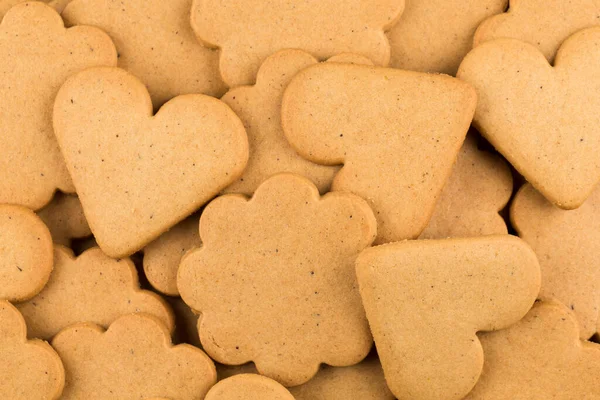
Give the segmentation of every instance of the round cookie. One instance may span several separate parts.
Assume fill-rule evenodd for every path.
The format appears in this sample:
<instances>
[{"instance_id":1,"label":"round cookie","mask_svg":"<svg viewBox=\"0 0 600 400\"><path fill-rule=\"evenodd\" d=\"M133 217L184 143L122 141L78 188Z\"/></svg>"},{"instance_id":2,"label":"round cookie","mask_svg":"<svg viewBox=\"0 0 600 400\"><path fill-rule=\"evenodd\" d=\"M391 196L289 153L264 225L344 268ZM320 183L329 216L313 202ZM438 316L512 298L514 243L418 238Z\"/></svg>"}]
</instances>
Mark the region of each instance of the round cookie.
<instances>
[{"instance_id":1,"label":"round cookie","mask_svg":"<svg viewBox=\"0 0 600 400\"><path fill-rule=\"evenodd\" d=\"M48 281L53 268L53 260L52 237L47 227L37 215L24 207L12 205L0 205L0 283L0 299L5 299L14 302L23 301L31 298L41 291Z\"/></svg>"}]
</instances>

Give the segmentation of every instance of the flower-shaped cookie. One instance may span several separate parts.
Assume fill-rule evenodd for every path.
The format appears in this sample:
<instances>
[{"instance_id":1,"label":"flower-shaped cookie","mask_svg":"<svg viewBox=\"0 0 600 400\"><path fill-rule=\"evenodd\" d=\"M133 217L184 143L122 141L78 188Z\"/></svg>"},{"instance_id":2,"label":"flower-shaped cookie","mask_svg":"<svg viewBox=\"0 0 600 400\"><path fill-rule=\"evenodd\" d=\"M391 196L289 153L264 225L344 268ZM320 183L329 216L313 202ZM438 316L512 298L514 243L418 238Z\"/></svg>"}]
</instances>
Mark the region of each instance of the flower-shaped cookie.
<instances>
[{"instance_id":1,"label":"flower-shaped cookie","mask_svg":"<svg viewBox=\"0 0 600 400\"><path fill-rule=\"evenodd\" d=\"M529 243L538 256L542 273L542 285L540 295L542 299L557 299L570 308L579 321L581 338L588 339L596 332L600 333L600 188L596 188L592 194L582 206L575 210L567 211L555 207L530 185L526 184L519 190L511 205L511 218L513 225L521 238Z\"/></svg>"},{"instance_id":2,"label":"flower-shaped cookie","mask_svg":"<svg viewBox=\"0 0 600 400\"><path fill-rule=\"evenodd\" d=\"M475 109L476 97L474 90L467 84L452 77L368 66L332 63L323 63L304 69L293 78L285 91L282 104L282 123L285 135L292 146L300 155L314 162L327 165L344 165L335 177L332 186L332 191L348 191L356 194L368 200L376 215L378 224L378 243L382 243L418 237L426 226L468 130Z\"/></svg>"},{"instance_id":3,"label":"flower-shaped cookie","mask_svg":"<svg viewBox=\"0 0 600 400\"><path fill-rule=\"evenodd\" d=\"M0 204L0 298L14 302L27 300L40 292L49 280L53 267L52 239L49 230L39 217L30 210L20 206Z\"/></svg>"},{"instance_id":4,"label":"flower-shaped cookie","mask_svg":"<svg viewBox=\"0 0 600 400\"><path fill-rule=\"evenodd\" d=\"M540 269L535 254L525 242L514 236L499 235L461 239L405 241L376 247L363 251L357 260L356 265L360 292L387 382L393 393L401 400L460 400L475 386L484 365L484 355L476 334L479 331L491 331L504 328L516 322L528 312L535 300L540 288Z\"/></svg>"},{"instance_id":5,"label":"flower-shaped cookie","mask_svg":"<svg viewBox=\"0 0 600 400\"><path fill-rule=\"evenodd\" d=\"M552 67L541 52L533 45L514 39L499 39L482 44L469 53L460 66L457 76L473 85L479 96L473 124L537 190L553 203L564 209L573 209L579 207L591 193L600 180L600 112L600 27L582 30L568 38L562 45Z\"/></svg>"},{"instance_id":6,"label":"flower-shaped cookie","mask_svg":"<svg viewBox=\"0 0 600 400\"><path fill-rule=\"evenodd\" d=\"M62 329L77 322L91 322L106 327L122 315L134 312L143 312L153 315L172 331L174 326L173 315L165 301L153 292L140 290L136 268L130 259L115 260L108 257L97 247L86 251L78 257L74 257L71 251L61 246L56 246L54 252L54 269L47 284L39 294L26 302L17 305L27 323L29 337L37 337L49 340Z\"/></svg>"},{"instance_id":7,"label":"flower-shaped cookie","mask_svg":"<svg viewBox=\"0 0 600 400\"><path fill-rule=\"evenodd\" d=\"M198 92L218 97L224 93L225 87L219 75L218 66L218 52L207 48L198 42L190 25L190 10L193 0L124 0L107 2L103 0L72 0L63 11L62 15L68 25L90 25L98 27L108 33L115 43L119 55L118 66L135 75L147 86L155 108L159 107L174 96Z\"/></svg>"},{"instance_id":8,"label":"flower-shaped cookie","mask_svg":"<svg viewBox=\"0 0 600 400\"><path fill-rule=\"evenodd\" d=\"M60 397L65 381L65 372L60 359L50 345L39 340L27 340L25 322L16 308L6 301L0 300L0 398L8 400L54 400Z\"/></svg>"},{"instance_id":9,"label":"flower-shaped cookie","mask_svg":"<svg viewBox=\"0 0 600 400\"><path fill-rule=\"evenodd\" d=\"M117 58L115 47L109 37L99 29L85 26L66 29L59 14L50 7L40 2L28 2L14 6L4 17L0 23L0 150L0 203L20 204L37 210L49 202L56 188L69 192L75 191L55 138L52 126L52 105L57 92L67 77L74 73L93 66L116 66Z\"/></svg>"},{"instance_id":10,"label":"flower-shaped cookie","mask_svg":"<svg viewBox=\"0 0 600 400\"><path fill-rule=\"evenodd\" d=\"M517 399L538 400L554 399L575 400L592 400L600 398L600 381L597 374L600 369L600 344L578 340L579 333L576 319L566 306L557 302L538 302L521 321L504 330L480 334L480 338L485 356L485 362L482 374L473 390L464 400L513 400Z\"/></svg>"},{"instance_id":11,"label":"flower-shaped cookie","mask_svg":"<svg viewBox=\"0 0 600 400\"><path fill-rule=\"evenodd\" d=\"M499 38L515 38L526 42L535 46L542 52L549 62L553 62L556 54L563 41L573 34L580 30L600 24L600 0L510 0L510 6L507 11L491 17L486 20L478 27L474 37L474 47L486 42Z\"/></svg>"},{"instance_id":12,"label":"flower-shaped cookie","mask_svg":"<svg viewBox=\"0 0 600 400\"><path fill-rule=\"evenodd\" d=\"M500 157L487 151L478 149L478 138L473 131L467 137L460 151L451 173L438 200L433 214L426 228L420 235L418 239L440 239L450 237L469 237L496 234L507 234L508 230L504 219L499 215L499 211L505 207L511 196L513 188L512 172L506 162Z\"/></svg>"},{"instance_id":13,"label":"flower-shaped cookie","mask_svg":"<svg viewBox=\"0 0 600 400\"><path fill-rule=\"evenodd\" d=\"M248 158L248 142L243 124L228 106L216 99L203 95L182 95L168 101L154 116L148 91L137 78L118 68L91 68L69 78L57 95L54 110L54 126L56 135L91 229L100 247L111 257L121 257L134 253L188 216L241 175Z\"/></svg>"},{"instance_id":14,"label":"flower-shaped cookie","mask_svg":"<svg viewBox=\"0 0 600 400\"><path fill-rule=\"evenodd\" d=\"M209 389L216 382L216 373L213 363L202 350L190 345L184 344L173 346L167 328L155 318L147 314L140 313L123 316L113 322L105 332L100 326L90 323L77 324L63 330L53 338L52 344L62 360L66 371L66 381L62 400L101 400L110 399L121 400L155 398L166 398L182 400L192 400L204 398Z\"/></svg>"},{"instance_id":15,"label":"flower-shaped cookie","mask_svg":"<svg viewBox=\"0 0 600 400\"><path fill-rule=\"evenodd\" d=\"M183 258L179 269L178 286L183 300L201 315L197 326L204 350L216 361L228 364L241 364L253 360L259 372L288 386L304 383L314 376L321 363L339 366L353 365L364 358L369 351L372 341L356 284L354 261L360 251L371 244L376 234L376 223L373 213L365 201L351 193L329 193L321 198L316 187L305 178L290 174L279 174L265 181L250 200L240 195L220 196L206 207L200 219L200 234L203 244L201 249L189 252Z\"/></svg>"},{"instance_id":16,"label":"flower-shaped cookie","mask_svg":"<svg viewBox=\"0 0 600 400\"><path fill-rule=\"evenodd\" d=\"M404 0L324 0L303 2L284 0L267 1L259 0L225 2L218 0L194 0L191 15L192 26L199 40L209 45L219 47L221 51L219 68L224 81L231 87L252 83L256 77L259 67L267 57L279 50L290 48L304 50L323 60L340 53L349 52L365 56L378 65L387 65L390 57L390 47L383 30L390 28L401 14L404 7Z\"/></svg>"}]
</instances>

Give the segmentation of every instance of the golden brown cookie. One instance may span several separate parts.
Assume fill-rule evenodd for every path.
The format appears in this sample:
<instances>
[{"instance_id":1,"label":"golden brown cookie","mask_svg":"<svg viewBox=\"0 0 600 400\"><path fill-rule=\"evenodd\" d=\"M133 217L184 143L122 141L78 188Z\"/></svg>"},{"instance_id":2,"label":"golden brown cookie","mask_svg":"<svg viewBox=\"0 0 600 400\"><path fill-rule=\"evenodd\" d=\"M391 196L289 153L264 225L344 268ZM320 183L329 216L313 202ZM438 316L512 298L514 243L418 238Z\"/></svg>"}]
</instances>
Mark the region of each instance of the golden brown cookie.
<instances>
[{"instance_id":1,"label":"golden brown cookie","mask_svg":"<svg viewBox=\"0 0 600 400\"><path fill-rule=\"evenodd\" d=\"M468 130L475 107L476 95L470 86L454 78L445 76L358 65L323 63L303 70L292 79L285 92L282 105L282 122L285 135L294 149L302 156L314 162L327 165L345 164L333 181L332 190L352 192L366 199L375 212L378 223L378 243L418 237L426 226Z\"/></svg>"},{"instance_id":2,"label":"golden brown cookie","mask_svg":"<svg viewBox=\"0 0 600 400\"><path fill-rule=\"evenodd\" d=\"M243 124L228 106L216 99L203 95L183 95L170 100L154 116L148 91L137 78L118 68L93 68L70 77L58 93L54 109L54 124L56 135L92 231L100 247L111 257L121 257L134 253L188 216L241 175L248 158L248 143Z\"/></svg>"},{"instance_id":3,"label":"golden brown cookie","mask_svg":"<svg viewBox=\"0 0 600 400\"><path fill-rule=\"evenodd\" d=\"M107 32L115 42L119 55L118 66L128 71L140 79L147 87L156 110L172 97L184 94L197 93L219 96L224 93L225 87L218 73L218 52L204 47L196 39L189 22L192 0L122 0L118 1L92 0L74 0L69 3L62 14L67 24L76 25L80 24L97 26Z\"/></svg>"},{"instance_id":4,"label":"golden brown cookie","mask_svg":"<svg viewBox=\"0 0 600 400\"><path fill-rule=\"evenodd\" d=\"M540 294L542 299L556 298L572 310L579 322L581 338L587 339L600 330L600 188L596 188L586 202L576 210L566 211L553 206L528 183L520 189L511 205L511 220L520 237L529 243L538 256L542 272L542 286Z\"/></svg>"},{"instance_id":5,"label":"golden brown cookie","mask_svg":"<svg viewBox=\"0 0 600 400\"><path fill-rule=\"evenodd\" d=\"M594 343L578 340L577 320L567 307L557 302L538 302L521 321L504 330L480 334L480 338L485 356L485 362L482 374L477 384L465 400L507 400L524 399L531 400L564 399L594 400L600 398L600 381L597 374L600 369L600 345Z\"/></svg>"},{"instance_id":6,"label":"golden brown cookie","mask_svg":"<svg viewBox=\"0 0 600 400\"><path fill-rule=\"evenodd\" d=\"M376 356L371 356L360 363L353 366L345 367L335 367L323 366L314 378L302 385L290 388L290 391L296 400L334 400L338 399L353 400L394 400L395 396L390 391L385 381L381 364Z\"/></svg>"},{"instance_id":7,"label":"golden brown cookie","mask_svg":"<svg viewBox=\"0 0 600 400\"><path fill-rule=\"evenodd\" d=\"M559 49L553 68L540 51L532 45L513 39L498 39L481 45L468 54L462 63L457 76L473 85L478 92L478 102L474 120L475 126L507 159L524 177L550 201L562 208L571 209L579 207L590 194L600 180L600 162L597 155L600 150L600 115L597 111L600 107L600 27L580 31L566 40Z\"/></svg>"},{"instance_id":8,"label":"golden brown cookie","mask_svg":"<svg viewBox=\"0 0 600 400\"><path fill-rule=\"evenodd\" d=\"M62 392L65 381L65 372L60 359L50 345L40 340L27 340L25 322L16 308L6 301L0 300L0 398L8 400L54 400L59 398Z\"/></svg>"},{"instance_id":9,"label":"golden brown cookie","mask_svg":"<svg viewBox=\"0 0 600 400\"><path fill-rule=\"evenodd\" d=\"M389 63L390 49L384 30L389 29L400 16L404 7L404 0L323 0L316 2L301 2L286 0L277 0L268 2L257 0L224 3L219 0L194 0L191 15L192 26L199 40L208 45L220 48L219 68L224 81L231 87L250 84L254 82L260 66L268 56L282 49L297 49L309 52L321 61L340 53L349 52L365 56L376 64L385 66Z\"/></svg>"},{"instance_id":10,"label":"golden brown cookie","mask_svg":"<svg viewBox=\"0 0 600 400\"><path fill-rule=\"evenodd\" d=\"M294 398L286 388L277 382L267 377L255 374L240 374L220 381L214 386L211 389L206 396L205 400L294 400Z\"/></svg>"},{"instance_id":11,"label":"golden brown cookie","mask_svg":"<svg viewBox=\"0 0 600 400\"><path fill-rule=\"evenodd\" d=\"M63 330L53 338L52 344L63 361L66 373L66 382L62 399L66 400L77 399L100 400L111 399L120 400L157 397L183 400L202 399L216 380L215 366L202 350L186 344L172 346L167 328L155 318L147 314L139 313L123 316L113 322L106 331L99 326L91 323L76 324Z\"/></svg>"},{"instance_id":12,"label":"golden brown cookie","mask_svg":"<svg viewBox=\"0 0 600 400\"><path fill-rule=\"evenodd\" d=\"M418 239L438 239L450 237L468 237L508 233L506 223L499 213L507 204L511 196L513 188L512 174L508 165L497 155L478 149L478 137L472 131L467 137L460 151L451 173L438 200L433 214L426 228L420 235Z\"/></svg>"},{"instance_id":13,"label":"golden brown cookie","mask_svg":"<svg viewBox=\"0 0 600 400\"><path fill-rule=\"evenodd\" d=\"M499 38L514 38L528 43L538 48L551 64L554 60L555 56L563 41L573 34L580 30L600 24L600 0L510 0L510 6L507 11L490 17L479 26L474 37L474 47L486 42Z\"/></svg>"},{"instance_id":14,"label":"golden brown cookie","mask_svg":"<svg viewBox=\"0 0 600 400\"><path fill-rule=\"evenodd\" d=\"M69 195L57 192L51 202L42 209L37 212L37 214L47 226L50 231L54 243L70 247L72 239L81 239L92 235L79 200L76 195Z\"/></svg>"},{"instance_id":15,"label":"golden brown cookie","mask_svg":"<svg viewBox=\"0 0 600 400\"><path fill-rule=\"evenodd\" d=\"M54 98L59 88L69 75L88 67L116 65L116 51L109 37L98 29L84 26L65 30L62 19L52 8L40 2L28 2L16 5L5 16L0 24L0 107L2 114L0 121L0 203L20 204L33 209L41 208L50 201L55 189L73 193L74 189L52 130L52 109Z\"/></svg>"},{"instance_id":16,"label":"golden brown cookie","mask_svg":"<svg viewBox=\"0 0 600 400\"><path fill-rule=\"evenodd\" d=\"M360 251L371 244L376 234L375 218L367 203L351 193L329 193L321 198L316 187L305 178L290 174L279 174L265 181L250 200L241 195L223 195L206 206L200 220L200 235L203 245L201 249L188 252L182 260L178 275L178 287L184 301L201 316L197 327L204 350L218 362L235 365L254 361L259 372L288 386L304 383L314 376L321 363L340 366L355 364L364 358L370 350L372 341L356 285L354 261Z\"/></svg>"},{"instance_id":17,"label":"golden brown cookie","mask_svg":"<svg viewBox=\"0 0 600 400\"><path fill-rule=\"evenodd\" d=\"M149 282L155 289L164 294L171 296L178 296L179 292L177 288L177 273L182 256L190 249L200 247L201 243L198 230L199 214L194 214L178 224L149 244L144 249L143 267L145 275Z\"/></svg>"},{"instance_id":18,"label":"golden brown cookie","mask_svg":"<svg viewBox=\"0 0 600 400\"><path fill-rule=\"evenodd\" d=\"M363 251L357 260L356 266L360 292L388 384L391 390L399 399L424 400L436 399L443 400L462 399L475 385L483 367L484 355L476 335L477 331L488 331L506 328L524 316L534 303L540 287L540 270L535 254L525 242L514 236L497 235L475 238L416 241L405 241L376 247Z\"/></svg>"},{"instance_id":19,"label":"golden brown cookie","mask_svg":"<svg viewBox=\"0 0 600 400\"><path fill-rule=\"evenodd\" d=\"M39 217L30 210L20 206L0 204L0 299L12 301L24 301L34 296L41 291L48 281L53 268L52 239L48 229Z\"/></svg>"},{"instance_id":20,"label":"golden brown cookie","mask_svg":"<svg viewBox=\"0 0 600 400\"><path fill-rule=\"evenodd\" d=\"M39 294L28 301L17 305L27 323L29 337L36 337L49 340L62 329L79 322L90 322L106 327L122 315L134 312L145 312L153 315L172 331L174 327L174 318L168 304L156 294L139 288L137 272L132 262L128 259L115 260L108 257L98 248L89 249L75 259L71 250L57 245L54 252L54 270L47 285Z\"/></svg>"},{"instance_id":21,"label":"golden brown cookie","mask_svg":"<svg viewBox=\"0 0 600 400\"><path fill-rule=\"evenodd\" d=\"M281 103L284 91L292 78L304 68L318 63L317 59L302 50L281 50L267 58L259 69L255 85L238 87L231 90L223 96L222 100L232 108L244 123L248 134L250 155L247 167L241 177L231 185L225 189L225 193L239 193L251 195L261 183L274 174L285 172L295 173L306 177L315 183L321 193L327 192L339 167L318 165L303 158L292 148L284 135L281 123ZM330 59L336 62L360 63L369 64L368 60L356 55L344 54Z\"/></svg>"},{"instance_id":22,"label":"golden brown cookie","mask_svg":"<svg viewBox=\"0 0 600 400\"><path fill-rule=\"evenodd\" d=\"M454 75L458 68L459 64L472 47L474 33L481 22L488 17L503 12L508 4L508 0L406 0L405 10L399 20L387 34L390 42L391 52L391 60L390 65L395 68L427 72L439 72Z\"/></svg>"}]
</instances>

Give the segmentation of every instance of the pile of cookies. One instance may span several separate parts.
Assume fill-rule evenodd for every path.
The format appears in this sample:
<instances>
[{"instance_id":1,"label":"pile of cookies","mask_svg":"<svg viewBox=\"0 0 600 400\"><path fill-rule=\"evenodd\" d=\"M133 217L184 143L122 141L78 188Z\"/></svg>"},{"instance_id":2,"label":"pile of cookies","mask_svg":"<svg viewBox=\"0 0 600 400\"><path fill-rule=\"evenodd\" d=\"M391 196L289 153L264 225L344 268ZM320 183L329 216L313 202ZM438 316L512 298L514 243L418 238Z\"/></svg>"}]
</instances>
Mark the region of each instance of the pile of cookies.
<instances>
[{"instance_id":1,"label":"pile of cookies","mask_svg":"<svg viewBox=\"0 0 600 400\"><path fill-rule=\"evenodd\" d=\"M429 400L600 399L600 73L600 2L591 0L365 0L0 0L0 399L281 400Z\"/></svg>"}]
</instances>

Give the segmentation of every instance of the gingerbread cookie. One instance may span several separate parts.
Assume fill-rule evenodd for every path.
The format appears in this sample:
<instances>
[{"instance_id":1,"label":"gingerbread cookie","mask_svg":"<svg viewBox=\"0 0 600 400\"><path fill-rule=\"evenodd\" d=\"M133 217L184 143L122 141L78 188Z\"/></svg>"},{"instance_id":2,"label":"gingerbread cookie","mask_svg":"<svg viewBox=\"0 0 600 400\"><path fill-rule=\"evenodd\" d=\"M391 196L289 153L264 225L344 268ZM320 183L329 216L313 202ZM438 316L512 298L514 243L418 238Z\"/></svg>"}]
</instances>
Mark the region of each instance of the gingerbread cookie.
<instances>
[{"instance_id":1,"label":"gingerbread cookie","mask_svg":"<svg viewBox=\"0 0 600 400\"><path fill-rule=\"evenodd\" d=\"M54 125L57 138L75 185L91 229L99 245L109 256L120 257L134 253L188 216L241 175L248 158L248 143L243 124L228 106L216 99L203 95L183 95L170 100L153 116L150 98L144 85L133 76L118 68L93 68L70 77L58 93L54 109Z\"/></svg>"},{"instance_id":2,"label":"gingerbread cookie","mask_svg":"<svg viewBox=\"0 0 600 400\"><path fill-rule=\"evenodd\" d=\"M497 155L478 149L478 138L473 131L467 137L455 163L451 174L444 187L428 225L418 239L438 239L450 237L468 237L508 233L506 223L499 213L507 204L511 196L513 188L512 174L508 165Z\"/></svg>"},{"instance_id":3,"label":"gingerbread cookie","mask_svg":"<svg viewBox=\"0 0 600 400\"><path fill-rule=\"evenodd\" d=\"M106 327L122 315L134 312L145 312L153 315L172 331L174 327L173 315L169 307L161 297L149 291L140 290L135 265L128 259L115 260L108 257L98 248L87 250L76 259L70 250L56 245L54 253L54 270L47 285L39 294L28 301L17 305L27 323L29 337L36 337L48 340L62 329L79 322L92 322Z\"/></svg>"},{"instance_id":4,"label":"gingerbread cookie","mask_svg":"<svg viewBox=\"0 0 600 400\"><path fill-rule=\"evenodd\" d=\"M294 398L286 388L277 382L264 376L253 374L240 374L220 381L214 386L211 389L206 396L205 400L294 400Z\"/></svg>"},{"instance_id":5,"label":"gingerbread cookie","mask_svg":"<svg viewBox=\"0 0 600 400\"><path fill-rule=\"evenodd\" d=\"M224 93L225 87L218 73L218 53L201 45L196 39L189 22L192 0L126 0L105 2L105 0L74 0L69 3L62 14L67 24L76 25L80 24L97 26L107 32L115 42L119 55L118 66L128 71L140 79L147 87L156 109L173 97L184 94L197 93L219 96Z\"/></svg>"},{"instance_id":6,"label":"gingerbread cookie","mask_svg":"<svg viewBox=\"0 0 600 400\"><path fill-rule=\"evenodd\" d=\"M562 43L570 36L580 30L600 24L600 2L596 0L511 0L507 11L490 17L479 26L474 37L474 47L486 42L499 38L514 38L528 43L538 48L551 64L554 60L555 56Z\"/></svg>"},{"instance_id":7,"label":"gingerbread cookie","mask_svg":"<svg viewBox=\"0 0 600 400\"><path fill-rule=\"evenodd\" d=\"M332 367L326 366L322 367L315 377L306 383L289 389L294 396L296 400L334 400L338 399L353 400L394 400L395 396L390 391L385 381L382 368L377 356L371 356L360 363L353 366L345 367Z\"/></svg>"},{"instance_id":8,"label":"gingerbread cookie","mask_svg":"<svg viewBox=\"0 0 600 400\"><path fill-rule=\"evenodd\" d=\"M52 347L45 342L38 340L27 340L25 322L16 308L6 301L0 300L0 398L14 400L54 400L59 398L63 390L65 379L65 372L60 359Z\"/></svg>"},{"instance_id":9,"label":"gingerbread cookie","mask_svg":"<svg viewBox=\"0 0 600 400\"><path fill-rule=\"evenodd\" d=\"M50 231L54 243L70 247L72 239L81 239L92 235L79 200L77 196L73 195L69 195L57 192L53 200L45 207L37 212L38 215L47 226Z\"/></svg>"},{"instance_id":10,"label":"gingerbread cookie","mask_svg":"<svg viewBox=\"0 0 600 400\"><path fill-rule=\"evenodd\" d=\"M468 130L476 103L475 93L469 85L451 77L375 67L344 64L324 63L304 69L294 77L284 93L282 108L282 122L285 135L294 149L302 156L314 162L327 165L345 164L332 183L332 190L352 192L368 200L377 217L378 227L377 243L418 237L426 226Z\"/></svg>"},{"instance_id":11,"label":"gingerbread cookie","mask_svg":"<svg viewBox=\"0 0 600 400\"><path fill-rule=\"evenodd\" d=\"M542 299L555 298L569 307L579 321L581 338L587 339L600 330L600 188L596 188L590 197L580 208L570 211L561 210L550 203L528 183L520 189L511 205L511 220L520 237L531 245L538 256L542 272L542 286L540 294Z\"/></svg>"},{"instance_id":12,"label":"gingerbread cookie","mask_svg":"<svg viewBox=\"0 0 600 400\"><path fill-rule=\"evenodd\" d=\"M479 24L485 19L495 14L503 12L508 4L508 0L464 0L460 1L436 0L406 0L406 7L400 19L387 34L390 42L391 52L391 60L390 65L395 68L427 72L439 72L451 75L455 74L462 59L471 50L475 31Z\"/></svg>"},{"instance_id":13,"label":"gingerbread cookie","mask_svg":"<svg viewBox=\"0 0 600 400\"><path fill-rule=\"evenodd\" d=\"M404 0L324 0L317 2L291 2L287 0L224 3L218 0L194 0L191 15L191 22L198 39L210 46L221 48L219 66L224 81L231 87L253 83L260 66L268 56L282 49L291 48L307 51L319 59L323 60L340 53L349 52L365 56L376 64L385 66L389 63L390 49L384 31L392 26L400 16L404 7Z\"/></svg>"},{"instance_id":14,"label":"gingerbread cookie","mask_svg":"<svg viewBox=\"0 0 600 400\"><path fill-rule=\"evenodd\" d=\"M52 239L49 231L40 218L28 209L20 206L0 204L0 299L8 300L13 302L26 300L34 296L41 291L48 281L53 268L52 245Z\"/></svg>"},{"instance_id":15,"label":"gingerbread cookie","mask_svg":"<svg viewBox=\"0 0 600 400\"><path fill-rule=\"evenodd\" d=\"M576 33L564 42L557 55L554 67L550 66L541 52L532 45L513 39L499 39L482 44L467 55L456 76L474 85L478 93L478 102L474 122L478 129L508 160L524 177L550 201L562 208L571 209L579 207L590 194L600 179L600 162L597 155L600 150L600 118L597 111L600 107L600 28L592 28Z\"/></svg>"},{"instance_id":16,"label":"gingerbread cookie","mask_svg":"<svg viewBox=\"0 0 600 400\"><path fill-rule=\"evenodd\" d=\"M290 174L279 174L265 181L250 200L240 195L224 195L207 205L200 219L200 234L203 244L201 249L188 252L181 261L178 277L178 286L183 300L201 315L198 325L200 339L205 350L217 362L236 365L254 361L259 372L288 386L302 384L315 375L321 363L340 366L356 364L370 351L372 341L356 285L354 261L360 251L371 244L376 234L375 218L367 203L351 193L329 193L321 198L316 187L305 178Z\"/></svg>"},{"instance_id":17,"label":"gingerbread cookie","mask_svg":"<svg viewBox=\"0 0 600 400\"><path fill-rule=\"evenodd\" d=\"M140 313L123 316L113 322L106 331L98 325L87 323L77 324L63 330L53 339L52 344L63 361L66 373L66 382L62 399L67 400L84 398L89 400L149 398L155 397L188 400L203 398L216 380L215 366L202 350L186 344L172 346L167 328L155 318L147 314Z\"/></svg>"},{"instance_id":18,"label":"gingerbread cookie","mask_svg":"<svg viewBox=\"0 0 600 400\"><path fill-rule=\"evenodd\" d=\"M321 193L327 192L339 167L324 166L313 163L301 157L290 145L284 135L281 123L281 103L284 91L292 77L304 68L318 63L317 59L302 50L282 50L267 58L259 69L255 85L238 87L231 90L221 99L232 108L244 123L248 134L250 155L248 164L242 176L234 183L225 189L225 193L242 193L250 196L261 183L274 174L285 172L296 173L306 177L315 183ZM369 63L369 61L357 55L344 54L333 58L336 62Z\"/></svg>"},{"instance_id":19,"label":"gingerbread cookie","mask_svg":"<svg viewBox=\"0 0 600 400\"><path fill-rule=\"evenodd\" d=\"M540 287L540 269L535 254L525 242L514 236L499 235L477 238L397 242L365 250L357 259L356 266L360 292L388 384L392 392L400 399L424 400L429 399L461 399L473 388L482 370L484 356L476 332L503 329L521 319L534 303Z\"/></svg>"},{"instance_id":20,"label":"gingerbread cookie","mask_svg":"<svg viewBox=\"0 0 600 400\"><path fill-rule=\"evenodd\" d=\"M201 246L198 229L199 218L199 214L194 214L178 224L149 244L144 249L143 267L145 275L149 282L155 289L164 294L171 296L178 296L179 292L177 288L177 273L182 256L190 249Z\"/></svg>"},{"instance_id":21,"label":"gingerbread cookie","mask_svg":"<svg viewBox=\"0 0 600 400\"><path fill-rule=\"evenodd\" d=\"M0 147L2 151L0 158L0 203L20 204L33 209L41 208L50 201L55 189L73 193L74 189L52 130L52 107L55 96L59 88L69 75L88 67L116 65L116 51L109 37L98 29L84 26L65 30L62 19L52 8L40 2L26 2L15 6L7 13L0 24L0 107L2 114L0 121Z\"/></svg>"},{"instance_id":22,"label":"gingerbread cookie","mask_svg":"<svg viewBox=\"0 0 600 400\"><path fill-rule=\"evenodd\" d=\"M523 319L507 329L496 332L482 333L480 338L485 356L485 362L482 374L477 384L465 400L503 400L526 399L530 400L561 399L572 399L591 400L600 398L600 381L597 374L600 369L600 344L577 340L579 335L576 318L565 306L557 302L538 302Z\"/></svg>"}]
</instances>

